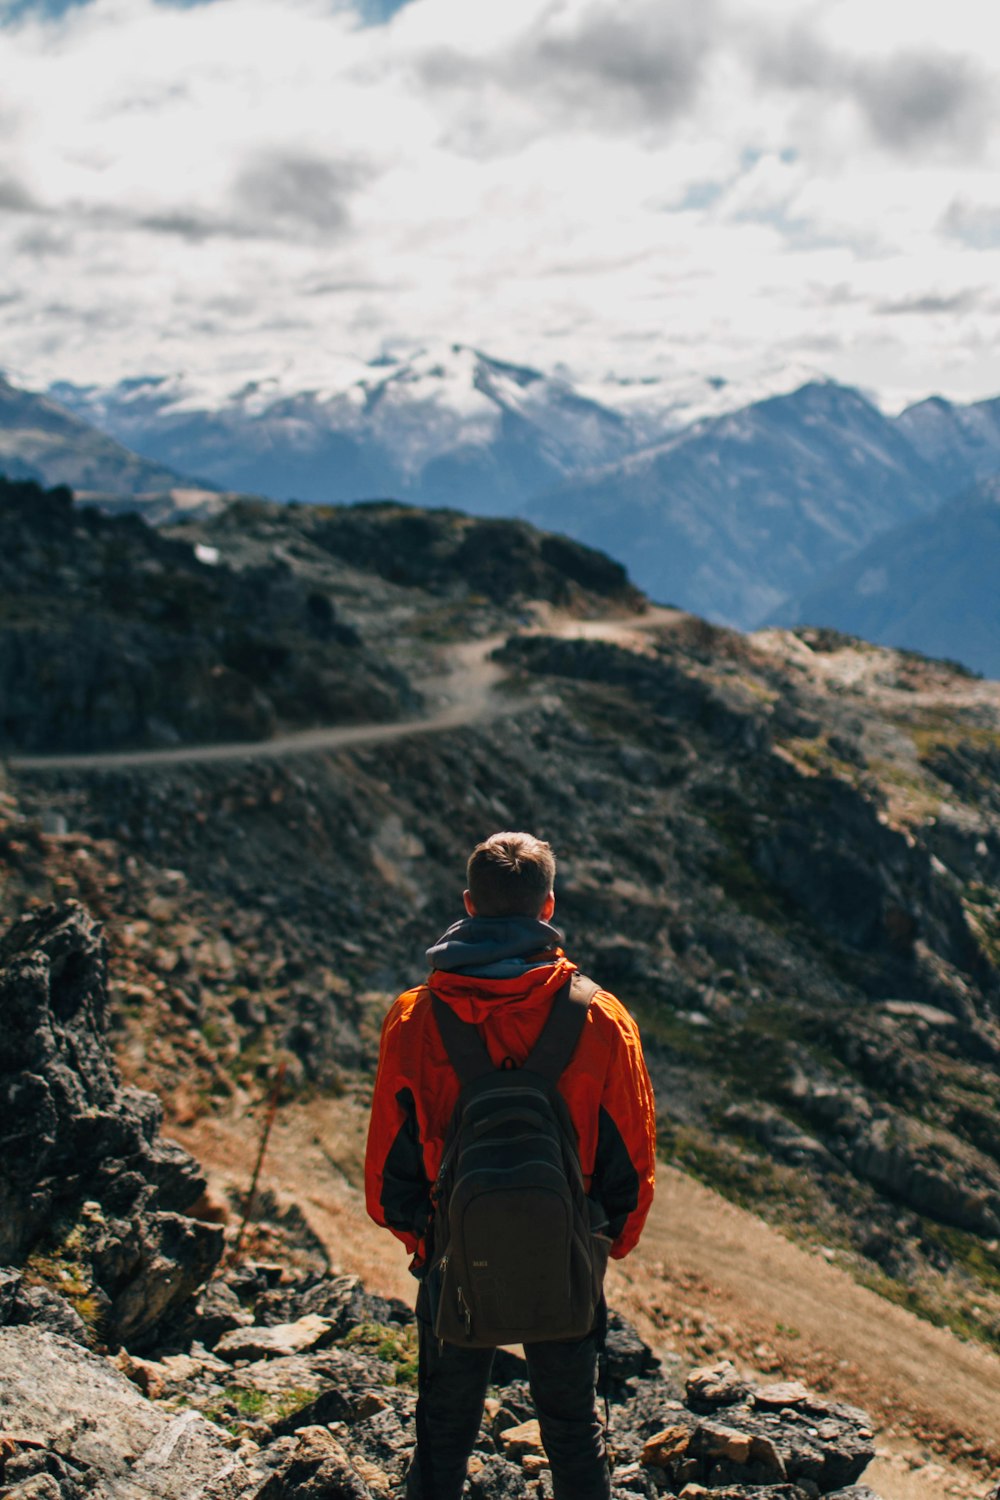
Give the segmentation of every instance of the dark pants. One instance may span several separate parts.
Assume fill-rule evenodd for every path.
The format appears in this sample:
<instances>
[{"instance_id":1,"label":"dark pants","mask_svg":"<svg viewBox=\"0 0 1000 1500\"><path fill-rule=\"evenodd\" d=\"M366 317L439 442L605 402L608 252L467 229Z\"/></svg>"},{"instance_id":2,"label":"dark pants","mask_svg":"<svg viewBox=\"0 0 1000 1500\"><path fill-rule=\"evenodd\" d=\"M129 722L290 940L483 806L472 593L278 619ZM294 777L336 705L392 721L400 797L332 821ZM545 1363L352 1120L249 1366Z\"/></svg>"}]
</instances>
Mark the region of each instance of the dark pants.
<instances>
[{"instance_id":1,"label":"dark pants","mask_svg":"<svg viewBox=\"0 0 1000 1500\"><path fill-rule=\"evenodd\" d=\"M417 1446L407 1478L406 1500L460 1500L468 1461L478 1434L495 1351L439 1343L428 1324L419 1320L419 1388L416 1416ZM555 1500L610 1500L611 1490L603 1427L596 1408L598 1335L596 1331L578 1341L541 1342L525 1346L529 1383L544 1446L551 1468Z\"/></svg>"}]
</instances>

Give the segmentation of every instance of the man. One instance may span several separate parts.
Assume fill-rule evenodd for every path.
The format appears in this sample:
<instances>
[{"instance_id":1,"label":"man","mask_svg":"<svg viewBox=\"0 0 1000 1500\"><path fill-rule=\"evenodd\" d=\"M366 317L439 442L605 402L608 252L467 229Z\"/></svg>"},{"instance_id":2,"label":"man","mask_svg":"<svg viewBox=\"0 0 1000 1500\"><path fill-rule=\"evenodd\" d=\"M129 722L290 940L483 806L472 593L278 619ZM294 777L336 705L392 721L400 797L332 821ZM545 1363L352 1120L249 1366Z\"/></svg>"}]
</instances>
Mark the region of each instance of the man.
<instances>
[{"instance_id":1,"label":"man","mask_svg":"<svg viewBox=\"0 0 1000 1500\"><path fill-rule=\"evenodd\" d=\"M555 1000L577 968L563 954L553 919L555 860L549 845L527 833L494 833L474 849L467 864L466 917L453 925L427 953L433 969L427 983L403 993L389 1010L383 1028L366 1158L367 1212L401 1239L413 1256L410 1269L422 1280L417 1302L420 1343L416 1449L407 1479L407 1500L458 1500L481 1420L494 1351L441 1341L433 1332L433 1291L427 1284L431 1195L461 1085L435 1017L433 995L479 1031L494 1068L521 1068L542 1032ZM635 1023L615 996L599 989L590 1000L578 1041L557 1085L575 1130L586 1195L607 1214L612 1257L623 1257L636 1244L652 1200L656 1125L652 1092ZM607 1500L611 1492L603 1431L596 1405L597 1359L603 1326L595 1326L584 1338L524 1343L529 1381L551 1470L556 1500ZM596 1323L603 1325L603 1302Z\"/></svg>"}]
</instances>

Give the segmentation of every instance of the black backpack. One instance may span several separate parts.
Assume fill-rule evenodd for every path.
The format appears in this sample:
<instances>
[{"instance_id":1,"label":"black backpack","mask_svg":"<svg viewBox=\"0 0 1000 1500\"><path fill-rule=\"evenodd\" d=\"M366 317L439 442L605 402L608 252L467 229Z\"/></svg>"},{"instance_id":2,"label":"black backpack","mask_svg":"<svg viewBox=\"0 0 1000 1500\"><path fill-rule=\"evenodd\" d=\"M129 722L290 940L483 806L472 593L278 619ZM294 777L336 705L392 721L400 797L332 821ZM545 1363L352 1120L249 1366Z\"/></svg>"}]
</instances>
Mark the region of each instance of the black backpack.
<instances>
[{"instance_id":1,"label":"black backpack","mask_svg":"<svg viewBox=\"0 0 1000 1500\"><path fill-rule=\"evenodd\" d=\"M597 985L576 974L557 992L545 1027L523 1067L495 1068L475 1025L461 1021L436 994L431 999L444 1046L462 1084L433 1193L434 1209L430 1284L436 1296L435 1333L446 1342L473 1347L584 1337L596 1324L611 1241L605 1212L585 1194L575 1130L556 1083L572 1057Z\"/></svg>"}]
</instances>

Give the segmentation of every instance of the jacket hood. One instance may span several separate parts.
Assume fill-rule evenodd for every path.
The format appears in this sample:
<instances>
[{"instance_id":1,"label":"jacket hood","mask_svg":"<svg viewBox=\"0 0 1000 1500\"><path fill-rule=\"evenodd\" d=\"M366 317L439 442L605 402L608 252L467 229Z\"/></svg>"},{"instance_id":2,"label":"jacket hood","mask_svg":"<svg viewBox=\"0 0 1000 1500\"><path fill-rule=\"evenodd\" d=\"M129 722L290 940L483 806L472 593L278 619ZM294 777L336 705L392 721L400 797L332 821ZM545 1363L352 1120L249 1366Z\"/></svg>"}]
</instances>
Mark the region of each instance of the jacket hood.
<instances>
[{"instance_id":1,"label":"jacket hood","mask_svg":"<svg viewBox=\"0 0 1000 1500\"><path fill-rule=\"evenodd\" d=\"M486 917L465 917L451 926L425 954L434 970L473 975L477 977L504 979L518 976L528 969L547 962L559 951L565 935L550 923L526 916Z\"/></svg>"},{"instance_id":2,"label":"jacket hood","mask_svg":"<svg viewBox=\"0 0 1000 1500\"><path fill-rule=\"evenodd\" d=\"M547 960L511 978L492 979L435 969L428 978L429 988L452 1008L460 1019L477 1024L484 1022L500 1008L517 1007L524 1013L525 1020L541 1009L547 1011L556 992L576 970L576 965L566 958L559 948L548 955Z\"/></svg>"}]
</instances>

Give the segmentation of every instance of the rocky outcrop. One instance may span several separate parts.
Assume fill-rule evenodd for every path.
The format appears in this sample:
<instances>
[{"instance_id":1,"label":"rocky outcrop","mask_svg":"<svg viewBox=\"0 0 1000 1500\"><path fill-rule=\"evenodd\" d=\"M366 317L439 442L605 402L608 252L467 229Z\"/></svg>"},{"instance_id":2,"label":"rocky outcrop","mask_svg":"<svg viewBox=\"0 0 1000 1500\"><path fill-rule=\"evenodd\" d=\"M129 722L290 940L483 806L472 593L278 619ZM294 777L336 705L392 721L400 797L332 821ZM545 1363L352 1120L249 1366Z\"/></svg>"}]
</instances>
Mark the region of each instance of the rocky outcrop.
<instances>
[{"instance_id":1,"label":"rocky outcrop","mask_svg":"<svg viewBox=\"0 0 1000 1500\"><path fill-rule=\"evenodd\" d=\"M0 1411L4 1416L0 1440L0 1483L10 1500L142 1500L236 1500L253 1489L250 1473L234 1453L229 1436L192 1409L169 1412L151 1402L105 1358L92 1354L66 1339L34 1328L0 1327Z\"/></svg>"},{"instance_id":2,"label":"rocky outcrop","mask_svg":"<svg viewBox=\"0 0 1000 1500\"><path fill-rule=\"evenodd\" d=\"M176 1337L154 1358L102 1358L55 1334L28 1328L0 1328L0 1484L9 1500L149 1500L317 1500L376 1500L398 1493L413 1447L415 1329L409 1308L369 1296L355 1277L293 1278L284 1272L279 1290L268 1286L277 1268L249 1266L221 1281L256 1320L282 1310L298 1314L292 1326L325 1322L323 1348L294 1348L274 1325L256 1321L242 1331L239 1352L227 1334L210 1351L197 1339L178 1351ZM858 1480L873 1455L872 1432L864 1413L793 1383L766 1386L741 1379L730 1364L693 1372L682 1387L623 1320L613 1315L609 1352L610 1442L615 1454L615 1500L706 1495L734 1500L878 1500ZM551 1476L530 1399L523 1360L501 1352L470 1467L470 1494L480 1500L551 1500ZM305 1309L322 1305L327 1319Z\"/></svg>"},{"instance_id":3,"label":"rocky outcrop","mask_svg":"<svg viewBox=\"0 0 1000 1500\"><path fill-rule=\"evenodd\" d=\"M381 1500L399 1487L412 1451L417 1332L409 1306L369 1294L355 1276L294 1272L278 1263L218 1268L223 1232L184 1213L204 1186L197 1162L159 1135L160 1109L155 1097L122 1087L108 1050L106 960L101 928L80 905L69 903L24 917L0 941L0 1101L0 1204L5 1266L0 1269L0 1492L10 1500L313 1500ZM762 1387L740 1380L730 1365L694 1374L684 1391L625 1320L612 1313L606 1342L616 1496L697 1495L700 1484L738 1500L808 1500L840 1493L859 1478L873 1454L871 1431L865 1414L796 1386ZM470 1471L470 1492L482 1500L551 1500L551 1482L521 1359L501 1351Z\"/></svg>"},{"instance_id":4,"label":"rocky outcrop","mask_svg":"<svg viewBox=\"0 0 1000 1500\"><path fill-rule=\"evenodd\" d=\"M0 1322L42 1324L73 1337L142 1346L211 1274L222 1251L222 1230L186 1215L206 1185L196 1161L158 1133L163 1110L156 1096L123 1087L109 1052L106 953L100 925L75 903L44 909L16 923L0 941L0 1265L9 1267L0 1280Z\"/></svg>"},{"instance_id":5,"label":"rocky outcrop","mask_svg":"<svg viewBox=\"0 0 1000 1500\"><path fill-rule=\"evenodd\" d=\"M403 673L372 658L353 629L339 620L331 597L301 584L288 563L271 555L256 568L235 572L210 548L199 553L188 543L164 538L135 516L110 517L75 507L69 489L44 490L31 482L12 483L0 478L0 750L67 751L265 738L281 727L397 718L420 703Z\"/></svg>"},{"instance_id":6,"label":"rocky outcrop","mask_svg":"<svg viewBox=\"0 0 1000 1500\"><path fill-rule=\"evenodd\" d=\"M643 607L645 597L630 583L625 568L603 553L563 536L541 532L525 521L504 519L486 520L443 509L424 510L385 500L349 506L308 507L296 513L292 524L315 546L357 568L368 570L394 583L441 593L465 592L482 595L497 604L540 599L559 605L609 604L625 611ZM210 527L214 535L255 524L255 518L278 508L244 501Z\"/></svg>"}]
</instances>

